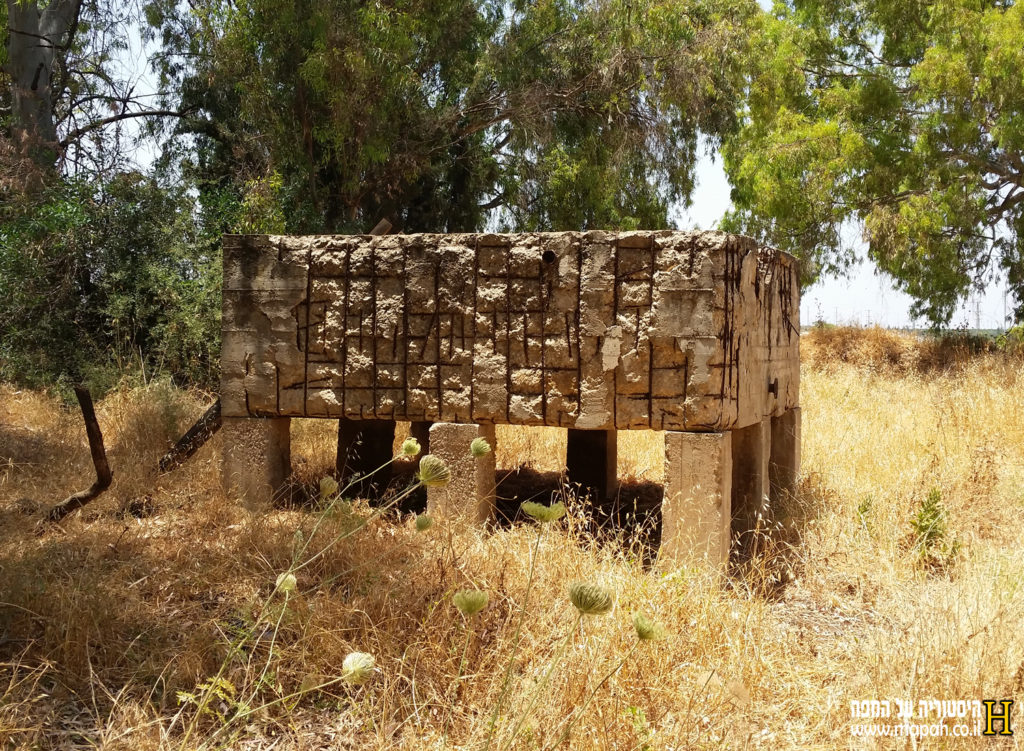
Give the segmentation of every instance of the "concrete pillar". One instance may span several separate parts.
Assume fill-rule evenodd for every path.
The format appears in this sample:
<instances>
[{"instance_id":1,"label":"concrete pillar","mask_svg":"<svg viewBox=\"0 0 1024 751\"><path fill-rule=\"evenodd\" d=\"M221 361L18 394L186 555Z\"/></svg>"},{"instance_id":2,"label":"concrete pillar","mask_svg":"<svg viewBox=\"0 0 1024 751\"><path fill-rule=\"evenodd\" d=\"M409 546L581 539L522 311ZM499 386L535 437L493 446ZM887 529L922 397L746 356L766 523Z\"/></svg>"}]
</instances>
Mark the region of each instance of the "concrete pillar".
<instances>
[{"instance_id":1,"label":"concrete pillar","mask_svg":"<svg viewBox=\"0 0 1024 751\"><path fill-rule=\"evenodd\" d=\"M579 483L585 491L589 488L599 501L615 493L617 486L617 430L587 430L569 429L567 437L566 464L569 483Z\"/></svg>"},{"instance_id":2,"label":"concrete pillar","mask_svg":"<svg viewBox=\"0 0 1024 751\"><path fill-rule=\"evenodd\" d=\"M364 497L377 495L385 490L392 477L392 468L390 464L383 469L379 469L394 458L395 421L386 420L356 420L341 418L339 422L336 468L339 480L343 488L350 482L355 482L345 495ZM364 480L354 480L355 476L368 477Z\"/></svg>"},{"instance_id":3,"label":"concrete pillar","mask_svg":"<svg viewBox=\"0 0 1024 751\"><path fill-rule=\"evenodd\" d=\"M731 439L729 433L698 433L669 431L665 433L665 479L662 506L662 529L658 563L663 568L708 563L723 567L728 561L730 545L732 466Z\"/></svg>"},{"instance_id":4,"label":"concrete pillar","mask_svg":"<svg viewBox=\"0 0 1024 751\"><path fill-rule=\"evenodd\" d=\"M290 418L223 417L221 431L223 445L222 484L227 496L240 498L245 506L253 510L266 510L270 508L277 494L282 490L290 473Z\"/></svg>"},{"instance_id":5,"label":"concrete pillar","mask_svg":"<svg viewBox=\"0 0 1024 751\"><path fill-rule=\"evenodd\" d=\"M771 509L769 505L769 464L771 441L771 424L769 420L763 420L750 426L732 431L732 520L733 535L736 541L736 550L741 557L748 557L756 551L757 534L764 531L771 522Z\"/></svg>"},{"instance_id":6,"label":"concrete pillar","mask_svg":"<svg viewBox=\"0 0 1024 751\"><path fill-rule=\"evenodd\" d=\"M451 470L451 481L446 487L428 487L427 492L427 512L439 518L462 521L474 524L484 524L493 517L495 500L495 425L443 423L433 423L429 431L431 453L443 459ZM482 437L491 445L492 451L479 458L472 457L469 444L477 437Z\"/></svg>"},{"instance_id":7,"label":"concrete pillar","mask_svg":"<svg viewBox=\"0 0 1024 751\"><path fill-rule=\"evenodd\" d=\"M795 407L778 416L771 418L771 446L769 466L770 490L770 497L774 503L782 501L796 492L801 459L801 411L799 407Z\"/></svg>"}]
</instances>

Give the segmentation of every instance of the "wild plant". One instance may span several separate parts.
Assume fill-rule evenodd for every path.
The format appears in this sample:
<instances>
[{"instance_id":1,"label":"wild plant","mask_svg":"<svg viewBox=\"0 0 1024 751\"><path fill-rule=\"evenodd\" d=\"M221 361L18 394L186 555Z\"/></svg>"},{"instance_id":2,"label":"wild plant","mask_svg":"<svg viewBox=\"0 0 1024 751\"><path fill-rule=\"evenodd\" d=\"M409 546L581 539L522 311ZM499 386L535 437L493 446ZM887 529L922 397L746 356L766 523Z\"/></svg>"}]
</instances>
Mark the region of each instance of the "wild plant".
<instances>
[{"instance_id":1,"label":"wild plant","mask_svg":"<svg viewBox=\"0 0 1024 751\"><path fill-rule=\"evenodd\" d=\"M191 707L194 711L181 740L181 748L187 748L201 718L212 714L220 720L220 725L199 747L205 748L230 730L236 731L246 718L267 708L340 683L356 686L366 683L376 669L374 657L368 653L352 652L344 661L340 675L315 684L302 686L299 691L285 695L274 681L269 684L279 695L276 699L256 705L257 694L266 686L275 654L274 648L281 627L289 611L290 601L298 586L297 574L324 556L422 487L444 487L451 479L450 469L441 458L429 454L421 457L415 481L364 517L355 518L340 531L323 542L318 538L326 522L348 508L347 494L357 483L383 470L394 462L394 458L342 488L333 477L325 477L320 481L318 498L320 509L310 532L304 535L299 527L293 537L293 550L290 563L276 578L273 589L263 601L251 625L238 631L215 675L199 683L193 692L178 692L180 708L168 730L173 729L185 709ZM244 699L238 698L237 688L227 677L228 670L235 661L247 653L246 666L250 666L254 651L249 648L264 635L270 635L267 656L249 693ZM402 443L401 455L407 457L417 456L421 446L411 438ZM417 521L417 529L427 530L433 520L423 514ZM273 625L264 632L263 625L269 620ZM327 580L317 585L322 587L331 580ZM217 711L210 708L217 701Z\"/></svg>"}]
</instances>

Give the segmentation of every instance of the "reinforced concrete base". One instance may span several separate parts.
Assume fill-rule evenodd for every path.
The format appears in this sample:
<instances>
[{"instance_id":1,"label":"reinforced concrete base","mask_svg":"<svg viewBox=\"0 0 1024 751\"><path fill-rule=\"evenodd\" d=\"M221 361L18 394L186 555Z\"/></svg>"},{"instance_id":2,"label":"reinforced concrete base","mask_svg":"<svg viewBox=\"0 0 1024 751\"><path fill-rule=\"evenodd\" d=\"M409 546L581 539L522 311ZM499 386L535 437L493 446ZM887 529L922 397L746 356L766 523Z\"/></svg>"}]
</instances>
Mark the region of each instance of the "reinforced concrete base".
<instances>
[{"instance_id":1,"label":"reinforced concrete base","mask_svg":"<svg viewBox=\"0 0 1024 751\"><path fill-rule=\"evenodd\" d=\"M222 481L225 493L230 497L238 497L248 509L265 510L270 508L278 492L283 488L290 472L290 418L251 418L223 417L220 431L223 443Z\"/></svg>"},{"instance_id":2,"label":"reinforced concrete base","mask_svg":"<svg viewBox=\"0 0 1024 751\"><path fill-rule=\"evenodd\" d=\"M732 487L732 446L730 433L697 433L669 431L665 433L665 486L662 507L662 534L658 560L659 566L668 568L705 563L723 567L728 561L731 536L730 532Z\"/></svg>"},{"instance_id":3,"label":"reinforced concrete base","mask_svg":"<svg viewBox=\"0 0 1024 751\"><path fill-rule=\"evenodd\" d=\"M428 513L441 519L453 520L483 525L494 516L495 492L495 425L484 425L449 423L433 423L429 430L430 453L443 459L451 470L451 480L446 487L428 487L427 492L427 507ZM491 446L493 450L479 458L473 457L470 451L470 444L476 437L483 437Z\"/></svg>"},{"instance_id":4,"label":"reinforced concrete base","mask_svg":"<svg viewBox=\"0 0 1024 751\"><path fill-rule=\"evenodd\" d=\"M782 501L796 492L797 484L801 461L801 411L798 407L786 411L782 415L771 418L771 446L769 466L769 478L773 503Z\"/></svg>"}]
</instances>

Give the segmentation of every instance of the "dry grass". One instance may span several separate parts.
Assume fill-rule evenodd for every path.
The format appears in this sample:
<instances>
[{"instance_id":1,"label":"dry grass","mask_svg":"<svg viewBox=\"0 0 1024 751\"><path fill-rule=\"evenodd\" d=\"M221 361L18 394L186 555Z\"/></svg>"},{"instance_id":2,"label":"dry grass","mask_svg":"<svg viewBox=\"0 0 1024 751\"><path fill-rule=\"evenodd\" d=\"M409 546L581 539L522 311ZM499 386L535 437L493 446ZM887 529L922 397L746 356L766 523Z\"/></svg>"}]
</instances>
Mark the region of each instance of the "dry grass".
<instances>
[{"instance_id":1,"label":"dry grass","mask_svg":"<svg viewBox=\"0 0 1024 751\"><path fill-rule=\"evenodd\" d=\"M886 369L824 356L812 337L805 351L817 357L803 372L804 468L794 550L776 550L723 585L705 571L646 571L630 546L593 543L576 517L544 530L528 599L528 574L538 526L520 525L485 535L438 525L417 534L411 519L377 515L361 503L325 518L306 509L251 516L219 491L216 440L174 474L158 477L152 469L170 439L204 408L200 398L159 384L107 397L98 408L116 476L109 494L42 537L32 533L41 508L88 484L91 471L80 416L41 394L0 389L0 747L136 749L484 748L509 664L509 685L490 748L545 749L573 716L572 748L862 748L850 735L850 700L1024 698L1022 511L1024 504L1024 380L1018 363L992 355L975 356L945 370ZM558 469L565 438L557 431L506 430L499 433L499 465ZM329 469L333 457L332 424L308 420L294 430L296 470L310 482ZM926 559L913 539L911 520L934 487L947 512L949 550ZM618 593L614 613L586 619L577 631L565 587L572 580L594 580ZM298 588L286 601L273 585L320 518L317 541L348 534L314 564L298 571ZM658 435L636 434L623 441L621 471L659 481ZM338 677L344 655L354 650L374 653L380 671L368 685L299 692ZM467 626L449 598L467 585L488 590L491 604L470 622L466 666L457 680ZM629 614L643 612L667 627L667 639L643 643L610 679L599 683L635 643ZM220 674L236 693L212 700L205 714L177 697ZM916 747L992 748L990 739L917 741ZM156 512L139 520L121 509L147 495ZM217 715L237 714L243 704L254 711L227 726ZM527 607L518 650L514 634L523 604Z\"/></svg>"}]
</instances>

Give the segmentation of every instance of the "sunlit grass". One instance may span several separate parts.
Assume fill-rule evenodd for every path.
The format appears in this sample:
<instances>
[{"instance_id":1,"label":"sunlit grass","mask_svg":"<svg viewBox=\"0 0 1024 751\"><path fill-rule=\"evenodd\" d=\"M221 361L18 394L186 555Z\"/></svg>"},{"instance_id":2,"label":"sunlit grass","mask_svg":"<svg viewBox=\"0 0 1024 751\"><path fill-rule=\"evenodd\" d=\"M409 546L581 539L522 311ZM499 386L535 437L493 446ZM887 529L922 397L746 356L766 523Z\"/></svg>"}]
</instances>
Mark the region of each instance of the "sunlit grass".
<instances>
[{"instance_id":1,"label":"sunlit grass","mask_svg":"<svg viewBox=\"0 0 1024 751\"><path fill-rule=\"evenodd\" d=\"M252 516L220 491L217 438L175 473L157 477L154 467L169 441L204 409L202 398L160 384L108 396L97 406L116 479L109 493L43 537L32 533L42 509L87 484L91 468L80 416L42 394L0 390L0 748L90 747L109 749L304 748L546 748L567 730L574 749L851 747L849 702L862 699L1024 699L1024 608L1021 515L1024 510L1024 383L1019 362L990 355L966 359L950 369L904 367L864 354L847 362L816 349L814 366L802 371L803 468L795 548L780 547L725 584L709 571L646 571L636 550L592 541L582 520L572 515L542 527L532 522L486 533L377 514L362 502L337 506L324 516L299 508ZM564 460L565 431L504 427L497 432L497 466L559 471ZM336 424L295 420L293 459L297 475L314 485L334 464ZM941 566L923 565L912 523L933 490L941 497L947 537L961 543L958 555ZM621 434L619 475L661 481L661 435L640 432ZM569 598L572 582L586 582L614 594L610 613L583 617ZM318 523L317 535L342 541L301 569L293 561ZM343 680L347 655L372 654L374 669L361 684ZM119 512L124 503L151 495L157 512L141 520ZM634 613L661 627L665 637L638 645ZM487 593L480 610L467 617L452 596L463 591ZM181 694L216 698L201 712ZM903 349L898 361L914 362L913 341L904 340ZM989 748L988 739L968 739L956 748ZM295 589L274 592L292 569ZM209 688L218 674L230 687ZM408 431L399 425L395 450Z\"/></svg>"}]
</instances>

